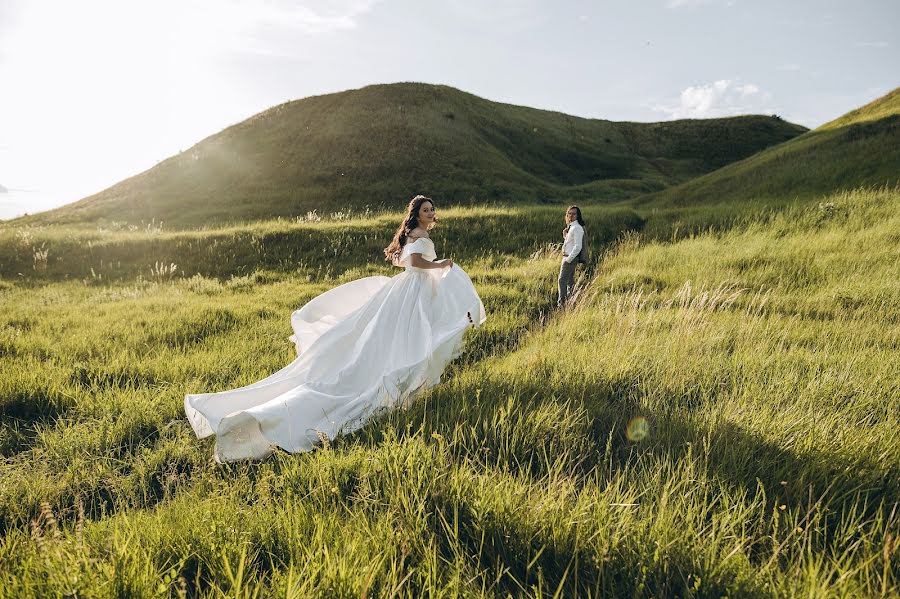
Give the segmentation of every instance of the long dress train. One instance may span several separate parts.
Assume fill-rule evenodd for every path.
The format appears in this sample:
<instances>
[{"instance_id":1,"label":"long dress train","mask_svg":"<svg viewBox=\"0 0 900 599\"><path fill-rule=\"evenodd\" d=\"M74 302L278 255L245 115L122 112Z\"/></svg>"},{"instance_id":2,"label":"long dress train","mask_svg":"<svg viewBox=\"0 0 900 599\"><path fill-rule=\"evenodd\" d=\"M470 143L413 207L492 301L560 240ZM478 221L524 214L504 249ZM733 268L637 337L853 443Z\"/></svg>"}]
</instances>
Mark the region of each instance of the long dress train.
<instances>
[{"instance_id":1,"label":"long dress train","mask_svg":"<svg viewBox=\"0 0 900 599\"><path fill-rule=\"evenodd\" d=\"M404 405L419 392L438 383L445 366L461 352L465 329L482 324L486 318L483 305L467 274L456 265L448 269L421 269L411 266L411 254L418 253L430 260L436 259L433 242L425 237L405 245L397 263L406 269L395 277L375 276L356 280L321 294L293 313L291 320L298 357L281 370L251 385L223 392L185 395L185 412L198 438L217 435L215 458L221 462L265 457L277 446L291 452L309 451L324 434L329 438L358 429L378 410Z\"/></svg>"}]
</instances>

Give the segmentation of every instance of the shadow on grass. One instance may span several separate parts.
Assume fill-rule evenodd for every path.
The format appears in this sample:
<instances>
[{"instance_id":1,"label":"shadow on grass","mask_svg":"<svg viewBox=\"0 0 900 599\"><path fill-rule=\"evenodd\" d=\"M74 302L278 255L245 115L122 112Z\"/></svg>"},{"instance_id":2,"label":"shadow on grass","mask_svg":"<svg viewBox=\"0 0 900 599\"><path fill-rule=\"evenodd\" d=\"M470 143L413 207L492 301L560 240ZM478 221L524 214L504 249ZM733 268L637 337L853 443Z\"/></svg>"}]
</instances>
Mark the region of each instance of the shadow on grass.
<instances>
[{"instance_id":1,"label":"shadow on grass","mask_svg":"<svg viewBox=\"0 0 900 599\"><path fill-rule=\"evenodd\" d=\"M39 496L36 501L46 501L50 503L61 522L72 524L77 516L76 506L80 504L84 514L89 520L100 520L128 509L148 509L172 497L182 489L192 484L195 472L207 470L210 465L207 456L194 452L172 452L165 449L175 436L187 433L169 425L161 427L155 422L144 421L137 423L117 438L109 441L97 453L96 468L106 468L106 473L101 477L93 476L88 480L73 484L52 496ZM12 528L25 526L38 510L38 503L25 499L29 494L25 492L17 498L4 493L0 502L0 537ZM42 457L32 454L33 442L8 459L26 464ZM180 428L186 428L188 423L180 423Z\"/></svg>"},{"instance_id":2,"label":"shadow on grass","mask_svg":"<svg viewBox=\"0 0 900 599\"><path fill-rule=\"evenodd\" d=\"M388 434L407 438L436 436L446 441L455 461L475 468L488 475L499 470L534 481L552 481L568 475L578 488L611 480L618 471L640 471L641 465L693 461L724 490L745 490L753 498L761 484L766 493L765 514L782 505L818 519L824 532L815 543L826 552L848 509L863 510L865 521L899 502L900 467L875 464L863 458L852 462L837 454L794 452L730 422L706 423L681 407L670 411L649 410L641 405L639 389L629 380L605 380L592 385L574 384L566 388L486 380L479 383L441 386L406 411L399 411L345 439L348 445L378 446ZM621 593L711 596L735 593L734 584L744 585L735 572L721 571L715 580L704 579L709 573L698 571L696 556L676 551L648 569L646 555L633 548L620 548L614 556L599 557L582 548L524 527L503 508L493 513L448 490L428 495L433 530L449 560L460 542L487 580L495 581L502 592L517 594L537 583L577 594L600 590L602 596ZM648 421L647 435L641 442L629 437L629 423L639 416ZM691 578L704 578L703 592L689 588ZM759 589L741 588L741 596L763 594ZM453 539L442 538L450 533L447 522L453 522ZM748 547L753 560L758 550L753 542ZM761 560L768 557L767 548L759 547Z\"/></svg>"},{"instance_id":3,"label":"shadow on grass","mask_svg":"<svg viewBox=\"0 0 900 599\"><path fill-rule=\"evenodd\" d=\"M45 386L32 389L20 388L11 389L0 398L0 456L9 457L26 450L34 444L38 425L48 424L59 418L65 417L74 406L74 400L69 396L56 389Z\"/></svg>"},{"instance_id":4,"label":"shadow on grass","mask_svg":"<svg viewBox=\"0 0 900 599\"><path fill-rule=\"evenodd\" d=\"M572 383L567 387L555 382L552 389L542 383L500 382L491 380L437 388L425 401L418 402L409 411L394 413L396 430L423 428L426 433L434 432L451 437L457 429L466 428L471 431L469 441L487 443L491 456L505 455L497 443L517 427L530 431L547 446L531 450L521 447L525 455L550 454L554 444L562 448L571 447L576 440L583 440L577 474L584 475L596 468L604 458L604 448L610 445L616 463L621 467L647 453L675 461L701 449L710 468L724 481L754 491L759 480L768 489L782 489L787 499L806 499L810 488L816 497L827 493L834 499L865 493L892 504L900 501L900 467L894 465L886 469L861 457L851 462L842 456L818 450L814 453L792 451L726 420L711 424L691 415L682 398L673 390L671 399L663 402L682 407L664 411L647 409L641 402L641 391L632 380L602 380L593 384ZM516 463L501 460L497 465L513 471L526 469L536 476L547 475L546 465L535 459ZM646 438L639 442L628 439L628 424L637 417L644 418L649 426ZM544 436L539 435L535 422L542 422ZM558 421L548 420L547 416L556 416ZM690 405L702 400L695 398Z\"/></svg>"}]
</instances>

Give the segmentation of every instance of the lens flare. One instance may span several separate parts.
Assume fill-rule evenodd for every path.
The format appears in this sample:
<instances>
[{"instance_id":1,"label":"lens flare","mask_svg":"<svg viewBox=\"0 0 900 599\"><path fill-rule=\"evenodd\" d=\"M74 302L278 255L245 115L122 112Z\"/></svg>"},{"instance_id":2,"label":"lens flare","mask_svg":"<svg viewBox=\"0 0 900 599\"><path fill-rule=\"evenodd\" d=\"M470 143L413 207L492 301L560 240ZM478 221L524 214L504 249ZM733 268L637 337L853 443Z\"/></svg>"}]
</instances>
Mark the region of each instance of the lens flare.
<instances>
[{"instance_id":1,"label":"lens flare","mask_svg":"<svg viewBox=\"0 0 900 599\"><path fill-rule=\"evenodd\" d=\"M649 436L649 424L645 417L639 416L633 418L628 422L626 430L626 436L629 441L638 442Z\"/></svg>"}]
</instances>

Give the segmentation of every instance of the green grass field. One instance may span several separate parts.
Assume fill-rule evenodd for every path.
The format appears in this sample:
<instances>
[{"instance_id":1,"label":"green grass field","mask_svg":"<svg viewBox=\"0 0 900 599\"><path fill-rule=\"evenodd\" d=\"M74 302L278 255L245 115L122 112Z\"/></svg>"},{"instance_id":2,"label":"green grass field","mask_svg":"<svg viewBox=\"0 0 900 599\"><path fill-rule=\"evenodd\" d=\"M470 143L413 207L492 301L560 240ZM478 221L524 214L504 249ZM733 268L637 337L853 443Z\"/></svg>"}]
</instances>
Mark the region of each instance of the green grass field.
<instances>
[{"instance_id":1,"label":"green grass field","mask_svg":"<svg viewBox=\"0 0 900 599\"><path fill-rule=\"evenodd\" d=\"M487 307L488 322L469 337L467 350L445 373L444 381L413 404L308 454L279 453L264 462L219 466L211 460L213 440L196 440L182 413L184 393L226 389L258 380L291 360L289 313L323 290L356 277L391 271L377 256L398 214L339 215L318 221L271 221L200 230L6 226L0 235L0 597L347 596L891 597L900 594L900 444L899 440L900 188L881 187L830 194L777 211L747 212L721 226L705 211L692 231L671 235L674 213L608 208L586 209L594 253L572 310L553 312L562 209L485 207L447 210L434 236L439 254L450 255L470 273Z\"/></svg>"}]
</instances>

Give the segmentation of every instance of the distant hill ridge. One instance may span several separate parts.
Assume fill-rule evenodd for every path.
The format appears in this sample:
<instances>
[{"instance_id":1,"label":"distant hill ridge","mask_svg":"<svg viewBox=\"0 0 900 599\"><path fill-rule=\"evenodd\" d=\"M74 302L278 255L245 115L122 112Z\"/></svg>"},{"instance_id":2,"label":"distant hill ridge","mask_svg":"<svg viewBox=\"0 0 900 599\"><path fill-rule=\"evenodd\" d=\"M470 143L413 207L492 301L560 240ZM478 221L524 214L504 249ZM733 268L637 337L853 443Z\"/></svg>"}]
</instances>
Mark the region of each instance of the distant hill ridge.
<instances>
[{"instance_id":1,"label":"distant hill ridge","mask_svg":"<svg viewBox=\"0 0 900 599\"><path fill-rule=\"evenodd\" d=\"M637 199L638 204L674 207L721 203L734 203L758 200L764 203L774 200L781 203L798 198L813 197L844 189L870 186L893 185L900 183L900 87L880 98L793 139L700 177Z\"/></svg>"},{"instance_id":2,"label":"distant hill ridge","mask_svg":"<svg viewBox=\"0 0 900 599\"><path fill-rule=\"evenodd\" d=\"M370 86L361 89L303 99L276 106L212 136L144 172L73 204L25 219L38 222L91 222L102 218L135 222L154 218L174 227L200 225L304 214L309 210L330 211L398 206L413 193L430 193L445 204L573 199L613 201L664 188L708 172L804 133L805 128L772 117L758 116L648 123L613 122L494 102L445 86L406 83Z\"/></svg>"}]
</instances>

